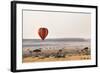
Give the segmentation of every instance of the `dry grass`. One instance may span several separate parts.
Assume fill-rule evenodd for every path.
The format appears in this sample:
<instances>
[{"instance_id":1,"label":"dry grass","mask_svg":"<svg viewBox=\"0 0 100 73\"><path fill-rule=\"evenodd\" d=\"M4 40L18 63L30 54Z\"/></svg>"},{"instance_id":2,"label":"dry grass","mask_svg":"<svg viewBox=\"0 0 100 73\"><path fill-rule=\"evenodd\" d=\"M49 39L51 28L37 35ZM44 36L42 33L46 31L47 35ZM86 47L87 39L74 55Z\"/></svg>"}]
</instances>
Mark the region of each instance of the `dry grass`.
<instances>
[{"instance_id":1,"label":"dry grass","mask_svg":"<svg viewBox=\"0 0 100 73\"><path fill-rule=\"evenodd\" d=\"M87 60L91 59L91 56L89 55L68 55L64 58L60 58L48 57L31 57L23 58L23 63L34 62L44 62L57 61L63 61L76 60Z\"/></svg>"}]
</instances>

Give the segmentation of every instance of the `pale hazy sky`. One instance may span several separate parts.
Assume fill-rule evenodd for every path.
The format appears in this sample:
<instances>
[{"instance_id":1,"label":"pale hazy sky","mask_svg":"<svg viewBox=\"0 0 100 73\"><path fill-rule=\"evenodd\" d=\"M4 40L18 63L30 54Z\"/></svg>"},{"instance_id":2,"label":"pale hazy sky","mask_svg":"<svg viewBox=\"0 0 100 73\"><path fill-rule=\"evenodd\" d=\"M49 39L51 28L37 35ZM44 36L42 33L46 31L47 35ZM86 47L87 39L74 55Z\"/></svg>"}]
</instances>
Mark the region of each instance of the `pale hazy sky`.
<instances>
[{"instance_id":1,"label":"pale hazy sky","mask_svg":"<svg viewBox=\"0 0 100 73\"><path fill-rule=\"evenodd\" d=\"M55 12L51 12L35 11L23 11L23 38L26 39L40 39L40 38L38 34L38 30L40 27L44 27L48 28L49 33L48 34L47 38L90 38L91 34L91 14L75 13L71 13Z\"/></svg>"}]
</instances>

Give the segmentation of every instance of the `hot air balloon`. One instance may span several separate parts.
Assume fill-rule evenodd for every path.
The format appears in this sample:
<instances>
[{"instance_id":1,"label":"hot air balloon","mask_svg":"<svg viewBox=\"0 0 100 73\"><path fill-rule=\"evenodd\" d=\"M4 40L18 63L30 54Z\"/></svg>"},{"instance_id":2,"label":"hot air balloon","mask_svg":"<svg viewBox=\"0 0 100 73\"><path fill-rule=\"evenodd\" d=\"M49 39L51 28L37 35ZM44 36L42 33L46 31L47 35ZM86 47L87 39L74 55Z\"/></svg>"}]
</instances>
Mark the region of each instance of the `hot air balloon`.
<instances>
[{"instance_id":1,"label":"hot air balloon","mask_svg":"<svg viewBox=\"0 0 100 73\"><path fill-rule=\"evenodd\" d=\"M38 33L41 39L44 40L48 34L48 29L43 27L41 27L40 29L39 27Z\"/></svg>"}]
</instances>

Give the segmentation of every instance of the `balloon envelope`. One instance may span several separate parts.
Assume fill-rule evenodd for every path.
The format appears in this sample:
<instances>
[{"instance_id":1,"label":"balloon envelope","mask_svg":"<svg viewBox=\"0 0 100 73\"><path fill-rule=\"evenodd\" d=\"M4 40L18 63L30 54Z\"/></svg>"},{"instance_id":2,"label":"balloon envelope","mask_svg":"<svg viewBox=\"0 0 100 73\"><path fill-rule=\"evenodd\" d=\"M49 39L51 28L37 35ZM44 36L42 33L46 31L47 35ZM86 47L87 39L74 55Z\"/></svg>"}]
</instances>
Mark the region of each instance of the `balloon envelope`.
<instances>
[{"instance_id":1,"label":"balloon envelope","mask_svg":"<svg viewBox=\"0 0 100 73\"><path fill-rule=\"evenodd\" d=\"M41 27L43 28L39 28L38 33L42 40L44 40L48 34L48 29L46 28Z\"/></svg>"}]
</instances>

